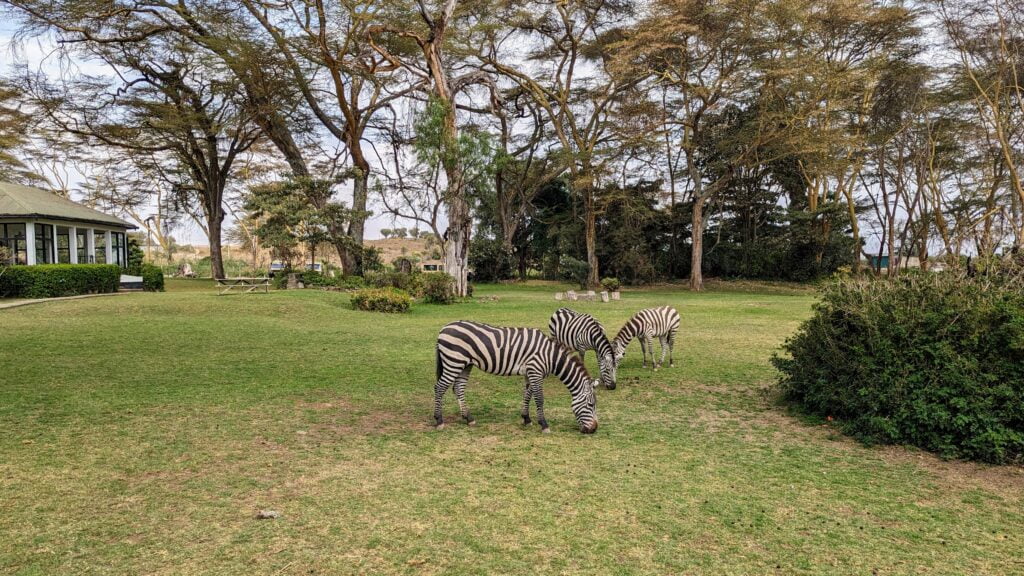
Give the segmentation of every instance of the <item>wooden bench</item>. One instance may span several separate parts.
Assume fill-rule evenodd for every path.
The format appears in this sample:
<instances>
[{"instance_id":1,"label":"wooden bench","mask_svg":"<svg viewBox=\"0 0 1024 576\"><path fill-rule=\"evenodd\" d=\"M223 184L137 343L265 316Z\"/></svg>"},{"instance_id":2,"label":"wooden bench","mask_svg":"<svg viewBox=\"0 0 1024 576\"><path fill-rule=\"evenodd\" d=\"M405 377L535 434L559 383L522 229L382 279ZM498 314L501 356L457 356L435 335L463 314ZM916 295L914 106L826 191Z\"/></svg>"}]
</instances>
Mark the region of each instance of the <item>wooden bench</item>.
<instances>
[{"instance_id":1,"label":"wooden bench","mask_svg":"<svg viewBox=\"0 0 1024 576\"><path fill-rule=\"evenodd\" d=\"M259 291L261 287L264 293L269 293L270 277L238 277L236 278L219 278L215 280L217 288L220 290L218 295L233 293L236 288L239 293L251 293Z\"/></svg>"}]
</instances>

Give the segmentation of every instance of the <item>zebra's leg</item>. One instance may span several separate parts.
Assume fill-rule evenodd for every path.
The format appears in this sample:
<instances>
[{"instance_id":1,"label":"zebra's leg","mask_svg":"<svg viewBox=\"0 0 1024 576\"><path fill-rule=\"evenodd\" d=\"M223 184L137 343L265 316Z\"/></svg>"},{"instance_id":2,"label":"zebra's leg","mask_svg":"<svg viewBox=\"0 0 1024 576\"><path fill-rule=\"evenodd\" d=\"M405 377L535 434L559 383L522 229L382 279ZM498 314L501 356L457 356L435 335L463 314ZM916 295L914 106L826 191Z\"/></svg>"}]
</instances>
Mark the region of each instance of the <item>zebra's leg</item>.
<instances>
[{"instance_id":1,"label":"zebra's leg","mask_svg":"<svg viewBox=\"0 0 1024 576\"><path fill-rule=\"evenodd\" d=\"M651 357L651 363L654 371L658 371L658 365L656 360L655 351L653 345L653 338L649 335L644 337L646 341L646 345Z\"/></svg>"},{"instance_id":2,"label":"zebra's leg","mask_svg":"<svg viewBox=\"0 0 1024 576\"><path fill-rule=\"evenodd\" d=\"M539 377L532 380L531 385L533 398L536 406L538 421L543 433L550 433L550 429L547 421L544 415L544 403L542 383L544 378Z\"/></svg>"},{"instance_id":3,"label":"zebra's leg","mask_svg":"<svg viewBox=\"0 0 1024 576\"><path fill-rule=\"evenodd\" d=\"M642 367L646 368L646 346L644 337L640 335L637 339L640 345L642 353Z\"/></svg>"},{"instance_id":4,"label":"zebra's leg","mask_svg":"<svg viewBox=\"0 0 1024 576\"><path fill-rule=\"evenodd\" d=\"M435 396L434 413L435 427L441 430L444 426L442 412L443 398L444 394L452 383L454 379L448 370L444 370L435 385Z\"/></svg>"},{"instance_id":5,"label":"zebra's leg","mask_svg":"<svg viewBox=\"0 0 1024 576\"><path fill-rule=\"evenodd\" d=\"M454 384L454 389L458 402L461 416L468 425L472 426L476 423L470 414L465 399L465 391L471 367L467 366L456 378Z\"/></svg>"},{"instance_id":6,"label":"zebra's leg","mask_svg":"<svg viewBox=\"0 0 1024 576\"><path fill-rule=\"evenodd\" d=\"M523 420L523 424L527 425L531 424L531 419L529 413L529 409L532 396L532 391L529 377L524 380L525 383L524 398L521 414Z\"/></svg>"},{"instance_id":7,"label":"zebra's leg","mask_svg":"<svg viewBox=\"0 0 1024 576\"><path fill-rule=\"evenodd\" d=\"M674 367L673 351L674 345L675 336L675 332L670 332L667 338L669 349L669 357L670 367Z\"/></svg>"},{"instance_id":8,"label":"zebra's leg","mask_svg":"<svg viewBox=\"0 0 1024 576\"><path fill-rule=\"evenodd\" d=\"M668 345L668 335L664 335L659 337L659 341L661 348L661 358L658 366L663 366L666 356Z\"/></svg>"}]
</instances>

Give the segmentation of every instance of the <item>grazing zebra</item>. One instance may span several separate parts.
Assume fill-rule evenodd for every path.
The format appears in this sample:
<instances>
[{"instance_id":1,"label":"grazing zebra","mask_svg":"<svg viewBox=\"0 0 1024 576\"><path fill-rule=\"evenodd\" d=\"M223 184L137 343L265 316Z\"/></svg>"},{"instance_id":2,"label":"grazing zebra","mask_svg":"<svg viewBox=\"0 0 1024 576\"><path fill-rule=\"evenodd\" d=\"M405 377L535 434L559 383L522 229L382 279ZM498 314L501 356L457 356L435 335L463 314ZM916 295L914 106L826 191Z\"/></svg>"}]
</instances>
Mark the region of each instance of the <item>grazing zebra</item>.
<instances>
[{"instance_id":1,"label":"grazing zebra","mask_svg":"<svg viewBox=\"0 0 1024 576\"><path fill-rule=\"evenodd\" d=\"M616 369L613 348L600 323L591 315L574 311L568 308L560 308L554 312L549 321L549 331L554 339L568 348L579 353L580 359L584 359L586 350L593 349L597 356L600 369L601 383L609 390L616 388Z\"/></svg>"},{"instance_id":2,"label":"grazing zebra","mask_svg":"<svg viewBox=\"0 0 1024 576\"><path fill-rule=\"evenodd\" d=\"M595 387L598 381L592 381L582 363L566 349L539 330L526 328L496 327L469 321L455 321L443 327L438 336L436 351L436 375L434 417L437 428L443 428L442 401L445 392L453 383L462 418L470 425L475 424L465 401L465 388L471 368L475 366L486 372L499 375L525 375L525 392L521 415L525 424L530 424L529 407L531 398L535 400L538 420L543 432L550 432L543 410L543 379L550 374L556 375L567 387L571 396L571 406L582 432L588 434L595 432L597 427Z\"/></svg>"},{"instance_id":3,"label":"grazing zebra","mask_svg":"<svg viewBox=\"0 0 1024 576\"><path fill-rule=\"evenodd\" d=\"M643 366L646 367L646 356L649 348L653 366L655 370L664 363L667 344L670 366L674 366L674 360L672 354L675 337L680 324L680 317L674 308L667 306L645 309L638 312L630 319L618 333L613 342L615 365L620 364L624 356L626 348L631 340L635 338L639 339L643 356ZM652 337L658 337L662 351L660 363L655 360Z\"/></svg>"}]
</instances>

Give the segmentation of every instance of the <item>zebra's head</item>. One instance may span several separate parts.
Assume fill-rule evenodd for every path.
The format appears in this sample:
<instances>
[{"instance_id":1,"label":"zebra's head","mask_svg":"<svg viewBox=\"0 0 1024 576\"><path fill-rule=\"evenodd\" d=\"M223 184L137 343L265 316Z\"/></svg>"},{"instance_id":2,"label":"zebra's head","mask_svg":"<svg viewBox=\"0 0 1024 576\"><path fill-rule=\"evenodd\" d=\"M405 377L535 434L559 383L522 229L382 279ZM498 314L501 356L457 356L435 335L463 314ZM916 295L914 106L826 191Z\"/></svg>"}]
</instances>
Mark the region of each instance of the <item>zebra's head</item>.
<instances>
[{"instance_id":1,"label":"zebra's head","mask_svg":"<svg viewBox=\"0 0 1024 576\"><path fill-rule=\"evenodd\" d=\"M599 358L600 381L607 390L615 390L617 383L617 364L613 353Z\"/></svg>"},{"instance_id":2,"label":"zebra's head","mask_svg":"<svg viewBox=\"0 0 1024 576\"><path fill-rule=\"evenodd\" d=\"M575 355L568 355L570 368L568 376L564 381L568 388L572 397L571 402L573 412L583 434L590 434L596 432L598 425L596 410L596 388L601 382L596 379L591 379L584 366Z\"/></svg>"},{"instance_id":3,"label":"zebra's head","mask_svg":"<svg viewBox=\"0 0 1024 576\"><path fill-rule=\"evenodd\" d=\"M599 384L599 380L591 380L588 385L583 386L584 397L584 402L580 410L574 406L574 413L580 426L581 432L585 434L591 434L597 431L598 425L596 410L596 388Z\"/></svg>"},{"instance_id":4,"label":"zebra's head","mask_svg":"<svg viewBox=\"0 0 1024 576\"><path fill-rule=\"evenodd\" d=\"M613 356L613 366L617 369L618 365L620 365L624 357L627 345L622 341L617 338L612 342Z\"/></svg>"}]
</instances>

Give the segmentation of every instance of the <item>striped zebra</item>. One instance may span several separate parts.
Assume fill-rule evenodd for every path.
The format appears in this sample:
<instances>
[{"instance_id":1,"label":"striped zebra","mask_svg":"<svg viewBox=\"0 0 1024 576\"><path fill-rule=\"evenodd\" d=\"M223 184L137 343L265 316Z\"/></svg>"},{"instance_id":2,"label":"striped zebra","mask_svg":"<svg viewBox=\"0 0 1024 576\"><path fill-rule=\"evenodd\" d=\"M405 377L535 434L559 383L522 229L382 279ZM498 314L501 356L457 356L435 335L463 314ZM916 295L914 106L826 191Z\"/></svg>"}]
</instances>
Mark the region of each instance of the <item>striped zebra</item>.
<instances>
[{"instance_id":1,"label":"striped zebra","mask_svg":"<svg viewBox=\"0 0 1024 576\"><path fill-rule=\"evenodd\" d=\"M645 309L634 314L618 333L613 342L615 365L620 364L624 356L626 348L633 338L637 338L640 343L643 356L643 366L646 367L646 357L649 349L653 366L655 370L664 363L667 345L670 366L674 366L672 352L676 334L680 324L680 317L674 308L667 306ZM657 337L661 345L661 359L659 363L655 359L652 337Z\"/></svg>"},{"instance_id":2,"label":"striped zebra","mask_svg":"<svg viewBox=\"0 0 1024 576\"><path fill-rule=\"evenodd\" d=\"M582 432L588 434L596 431L598 424L596 412L596 397L594 391L597 381L592 381L582 363L566 349L537 329L525 328L497 327L469 321L455 321L444 326L438 336L436 351L436 375L434 417L437 429L443 428L442 401L444 393L453 385L462 417L470 426L476 423L470 415L465 399L465 389L471 369L475 366L488 373L500 375L525 375L525 391L521 415L525 424L530 424L529 407L531 398L535 401L538 421L544 433L550 431L544 415L543 380L548 374L554 374L564 383L570 392L572 409Z\"/></svg>"},{"instance_id":3,"label":"striped zebra","mask_svg":"<svg viewBox=\"0 0 1024 576\"><path fill-rule=\"evenodd\" d=\"M574 311L568 308L560 308L554 312L549 321L548 329L554 339L571 350L575 350L580 355L580 359L584 360L586 350L594 350L598 359L600 370L600 382L609 390L616 388L616 369L613 348L600 323L591 315Z\"/></svg>"}]
</instances>

